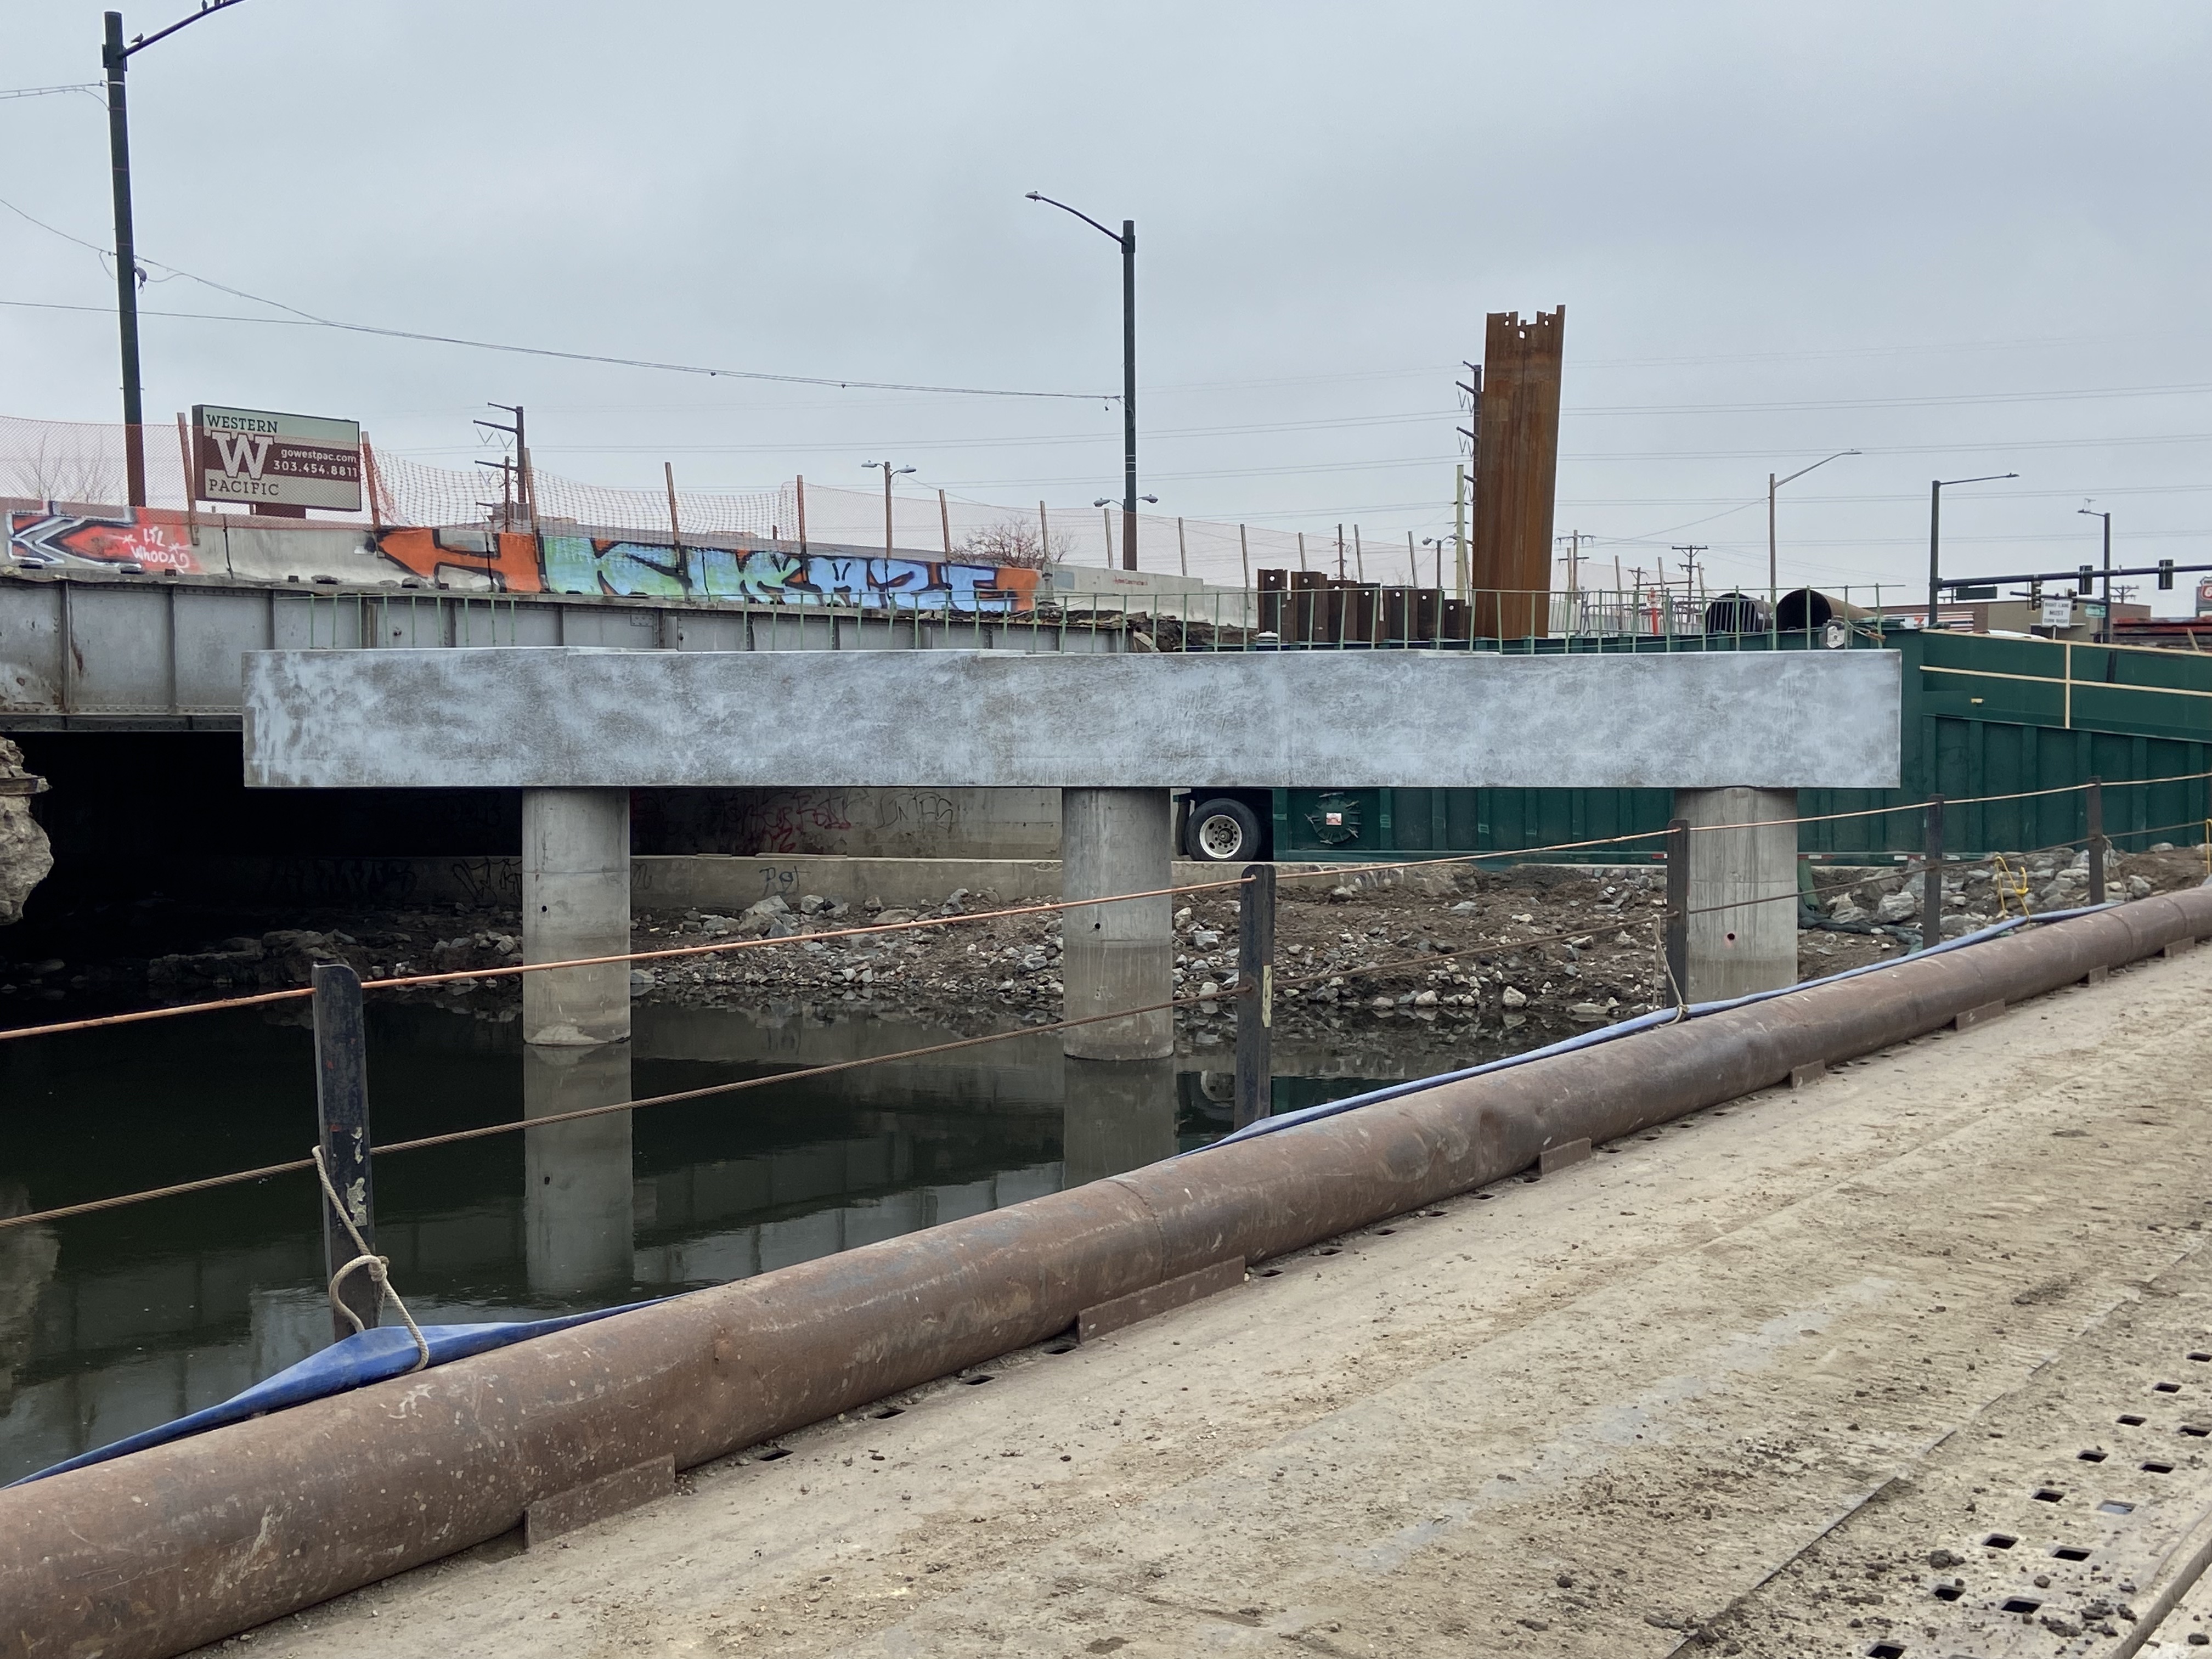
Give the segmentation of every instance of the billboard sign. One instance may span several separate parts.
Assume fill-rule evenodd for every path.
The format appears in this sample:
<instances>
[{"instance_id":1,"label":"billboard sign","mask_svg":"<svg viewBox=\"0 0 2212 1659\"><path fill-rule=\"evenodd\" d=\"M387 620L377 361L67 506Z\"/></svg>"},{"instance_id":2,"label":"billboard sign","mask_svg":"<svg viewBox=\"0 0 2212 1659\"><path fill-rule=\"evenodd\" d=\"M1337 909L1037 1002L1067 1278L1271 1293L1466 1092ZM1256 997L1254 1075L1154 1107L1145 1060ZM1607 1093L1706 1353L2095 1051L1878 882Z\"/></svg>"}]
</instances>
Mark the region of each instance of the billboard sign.
<instances>
[{"instance_id":1,"label":"billboard sign","mask_svg":"<svg viewBox=\"0 0 2212 1659\"><path fill-rule=\"evenodd\" d=\"M208 405L195 405L191 412L194 500L293 509L309 508L356 512L362 509L361 428L356 422Z\"/></svg>"}]
</instances>

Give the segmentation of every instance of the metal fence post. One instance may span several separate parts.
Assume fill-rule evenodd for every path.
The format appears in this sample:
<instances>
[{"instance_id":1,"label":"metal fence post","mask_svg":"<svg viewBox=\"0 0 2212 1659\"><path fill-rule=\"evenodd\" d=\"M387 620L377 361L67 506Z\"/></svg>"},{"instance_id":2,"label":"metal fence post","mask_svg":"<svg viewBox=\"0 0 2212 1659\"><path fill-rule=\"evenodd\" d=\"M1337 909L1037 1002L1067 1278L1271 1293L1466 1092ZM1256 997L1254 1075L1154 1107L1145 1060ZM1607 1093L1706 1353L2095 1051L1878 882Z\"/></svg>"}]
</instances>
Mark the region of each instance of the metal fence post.
<instances>
[{"instance_id":1,"label":"metal fence post","mask_svg":"<svg viewBox=\"0 0 2212 1659\"><path fill-rule=\"evenodd\" d=\"M1942 942L1944 895L1942 876L1944 848L1944 796L1932 793L1926 805L1923 884L1922 911L1922 949L1929 949Z\"/></svg>"},{"instance_id":2,"label":"metal fence post","mask_svg":"<svg viewBox=\"0 0 2212 1659\"><path fill-rule=\"evenodd\" d=\"M1670 982L1668 991L1676 1006L1688 1004L1688 927L1691 827L1686 818L1671 818L1668 826L1665 957Z\"/></svg>"},{"instance_id":3,"label":"metal fence post","mask_svg":"<svg viewBox=\"0 0 2212 1659\"><path fill-rule=\"evenodd\" d=\"M1272 1012L1277 874L1272 863L1245 866L1239 907L1238 1011L1232 1127L1241 1127L1272 1114Z\"/></svg>"},{"instance_id":4,"label":"metal fence post","mask_svg":"<svg viewBox=\"0 0 2212 1659\"><path fill-rule=\"evenodd\" d=\"M319 1146L331 1182L345 1203L355 1228L372 1250L375 1243L362 986L353 969L343 963L317 963L312 974ZM359 1268L346 1278L339 1294L366 1329L379 1324L382 1290L367 1270ZM322 1217L326 1280L358 1254L351 1237L319 1189L317 1202ZM335 1340L353 1334L352 1323L334 1306L331 1314Z\"/></svg>"},{"instance_id":5,"label":"metal fence post","mask_svg":"<svg viewBox=\"0 0 2212 1659\"><path fill-rule=\"evenodd\" d=\"M2088 903L2100 906L2106 902L2106 856L2100 777L2094 775L2089 779L2086 793L2087 848L2088 864Z\"/></svg>"}]
</instances>

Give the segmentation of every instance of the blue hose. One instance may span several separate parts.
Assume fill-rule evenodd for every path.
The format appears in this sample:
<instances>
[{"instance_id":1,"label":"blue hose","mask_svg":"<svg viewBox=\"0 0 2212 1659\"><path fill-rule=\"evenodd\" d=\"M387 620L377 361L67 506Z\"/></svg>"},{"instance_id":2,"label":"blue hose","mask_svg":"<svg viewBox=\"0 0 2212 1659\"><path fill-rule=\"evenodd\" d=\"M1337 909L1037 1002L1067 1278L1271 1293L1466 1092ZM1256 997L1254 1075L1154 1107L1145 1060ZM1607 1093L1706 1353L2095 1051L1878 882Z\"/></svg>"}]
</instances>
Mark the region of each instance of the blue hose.
<instances>
[{"instance_id":1,"label":"blue hose","mask_svg":"<svg viewBox=\"0 0 2212 1659\"><path fill-rule=\"evenodd\" d=\"M1212 1147L1225 1146L1446 1085L1484 1076L1541 1060L1574 1053L1655 1027L1740 1008L1820 986L1837 983L1896 965L1894 960L1873 963L1817 979L1730 1000L1702 1003L1680 1009L1662 1008L1544 1047L1472 1067L1410 1081L1262 1119L1208 1144ZM2030 921L2039 923L2067 920L2117 908L2118 900L2104 904L2008 919L1912 954L1917 957L1941 954L1999 937Z\"/></svg>"}]
</instances>

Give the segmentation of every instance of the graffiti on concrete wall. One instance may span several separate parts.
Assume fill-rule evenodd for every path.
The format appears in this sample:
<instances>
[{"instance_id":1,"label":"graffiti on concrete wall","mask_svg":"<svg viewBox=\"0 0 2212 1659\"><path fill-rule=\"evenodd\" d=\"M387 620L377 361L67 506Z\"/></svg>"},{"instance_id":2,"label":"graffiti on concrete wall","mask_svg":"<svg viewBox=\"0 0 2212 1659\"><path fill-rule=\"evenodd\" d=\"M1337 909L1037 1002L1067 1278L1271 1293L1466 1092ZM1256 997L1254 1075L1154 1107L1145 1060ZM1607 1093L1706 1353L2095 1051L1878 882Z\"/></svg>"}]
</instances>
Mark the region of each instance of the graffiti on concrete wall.
<instances>
[{"instance_id":1,"label":"graffiti on concrete wall","mask_svg":"<svg viewBox=\"0 0 2212 1659\"><path fill-rule=\"evenodd\" d=\"M20 567L35 568L64 565L108 568L133 563L146 572L204 574L184 514L142 509L118 509L112 514L88 515L38 511L12 511L7 514L7 550L11 562Z\"/></svg>"},{"instance_id":2,"label":"graffiti on concrete wall","mask_svg":"<svg viewBox=\"0 0 2212 1659\"><path fill-rule=\"evenodd\" d=\"M481 588L514 593L534 593L544 591L535 538L526 533L458 529L401 528L380 531L374 536L374 551L403 570L423 580L465 588Z\"/></svg>"},{"instance_id":3,"label":"graffiti on concrete wall","mask_svg":"<svg viewBox=\"0 0 2212 1659\"><path fill-rule=\"evenodd\" d=\"M1037 571L992 565L832 553L801 554L786 550L694 547L550 534L544 538L543 580L546 592L672 599L697 599L856 607L1006 612L1032 602L1039 578Z\"/></svg>"},{"instance_id":4,"label":"graffiti on concrete wall","mask_svg":"<svg viewBox=\"0 0 2212 1659\"><path fill-rule=\"evenodd\" d=\"M1006 614L1033 606L1041 579L1036 570L991 564L867 555L851 549L800 553L789 548L692 546L570 534L537 535L464 527L377 529L336 523L282 528L235 521L237 515L187 515L166 510L120 508L94 514L13 509L6 514L8 559L17 568L92 568L143 573L227 575L256 580L388 584L407 577L465 590L838 607L847 609Z\"/></svg>"}]
</instances>

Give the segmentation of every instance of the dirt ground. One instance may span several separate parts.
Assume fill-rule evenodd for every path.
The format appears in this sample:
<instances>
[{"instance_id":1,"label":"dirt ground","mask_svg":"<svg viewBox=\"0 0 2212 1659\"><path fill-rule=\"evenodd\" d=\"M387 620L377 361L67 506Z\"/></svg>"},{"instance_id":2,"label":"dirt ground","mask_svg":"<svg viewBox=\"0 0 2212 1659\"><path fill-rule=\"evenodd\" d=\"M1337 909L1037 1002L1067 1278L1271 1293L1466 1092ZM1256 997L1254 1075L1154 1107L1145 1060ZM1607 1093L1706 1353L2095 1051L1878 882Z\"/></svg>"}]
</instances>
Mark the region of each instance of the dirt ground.
<instances>
[{"instance_id":1,"label":"dirt ground","mask_svg":"<svg viewBox=\"0 0 2212 1659\"><path fill-rule=\"evenodd\" d=\"M1290 1042L1391 1034L1399 1049L1504 1053L1647 1010L1661 998L1663 870L1528 866L1505 868L1354 866L1279 883L1277 937L1279 1031ZM975 914L1029 902L1018 896L957 889L927 912L772 900L736 916L690 911L638 915L632 948L645 951L830 932L928 916L956 922L896 934L803 942L638 964L632 984L638 1000L706 1007L781 1005L842 1017L882 1016L970 1034L1061 1017L1058 915L980 920ZM0 964L0 1024L307 983L313 961L343 957L367 977L493 968L520 962L516 913L449 908L201 920L237 930L228 937L194 938L190 915L143 924L191 941L192 948L103 957L78 967L59 959ZM1800 931L1800 977L1815 978L1917 946L1919 883L1897 869L1810 866ZM1178 1021L1185 1052L1233 1041L1237 918L1234 890L1188 895L1175 909ZM1984 864L1962 866L1951 884L1947 937L2021 909L2021 895ZM2108 876L2113 897L2191 886L2206 874L2202 854L2181 850L2114 858ZM2014 861L2036 911L2086 902L2086 874L2062 853ZM485 980L404 994L498 1020L515 1018L520 1000L514 980Z\"/></svg>"},{"instance_id":2,"label":"dirt ground","mask_svg":"<svg viewBox=\"0 0 2212 1659\"><path fill-rule=\"evenodd\" d=\"M788 1437L776 1461L740 1455L690 1472L676 1495L528 1553L504 1540L264 1628L253 1651L295 1656L1038 1656L1247 1654L1524 1656L2090 1654L2147 1607L2160 1559L2212 1500L2200 1427L2212 1416L2212 1274L2204 1237L2212 1187L2203 1079L2212 1058L2212 949L2028 1003L1995 1022L1863 1058L1796 1092L1771 1090L1632 1139L1540 1182L1516 1179L1268 1264L1239 1288L1064 1353L1033 1349L987 1366L989 1389L943 1382ZM2202 1595L2149 1651L2179 1654Z\"/></svg>"}]
</instances>

